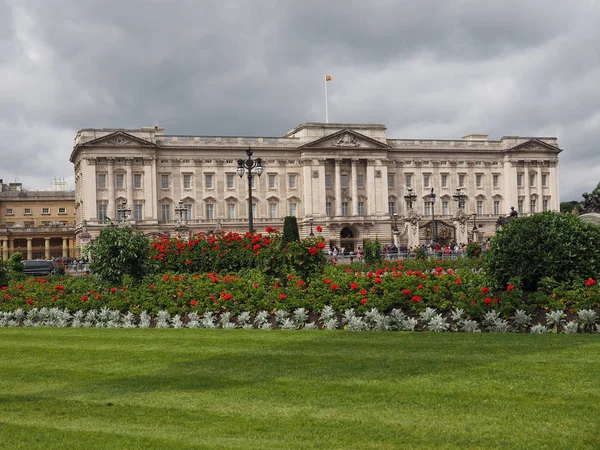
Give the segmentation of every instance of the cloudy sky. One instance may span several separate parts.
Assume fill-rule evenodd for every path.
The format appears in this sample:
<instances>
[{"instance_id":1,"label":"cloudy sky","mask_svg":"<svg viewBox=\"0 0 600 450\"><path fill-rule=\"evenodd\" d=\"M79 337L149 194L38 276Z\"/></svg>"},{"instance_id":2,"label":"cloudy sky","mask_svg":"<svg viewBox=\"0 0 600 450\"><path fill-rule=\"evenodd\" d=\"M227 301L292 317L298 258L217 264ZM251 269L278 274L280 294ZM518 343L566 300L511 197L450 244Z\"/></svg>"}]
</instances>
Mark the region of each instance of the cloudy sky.
<instances>
[{"instance_id":1,"label":"cloudy sky","mask_svg":"<svg viewBox=\"0 0 600 450\"><path fill-rule=\"evenodd\" d=\"M64 177L72 184L73 168L68 160L78 128L164 126L166 134L279 136L303 121L324 121L323 71L327 70L335 78L329 85L329 113L331 122L383 123L392 138L457 139L470 132L488 133L493 140L505 135L557 136L561 147L560 176L561 200L581 199L581 192L592 190L600 180L600 155L596 141L600 135L600 1L592 0L301 0L0 0L0 177L7 181L19 180L28 188L48 188L55 177Z\"/></svg>"}]
</instances>

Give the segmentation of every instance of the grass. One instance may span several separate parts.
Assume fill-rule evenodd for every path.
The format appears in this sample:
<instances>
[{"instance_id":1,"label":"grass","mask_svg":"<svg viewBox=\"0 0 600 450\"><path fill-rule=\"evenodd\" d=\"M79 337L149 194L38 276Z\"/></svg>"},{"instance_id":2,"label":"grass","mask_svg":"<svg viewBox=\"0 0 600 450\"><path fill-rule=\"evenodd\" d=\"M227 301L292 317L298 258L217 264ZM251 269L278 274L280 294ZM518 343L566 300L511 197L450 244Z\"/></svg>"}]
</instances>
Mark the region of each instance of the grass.
<instances>
[{"instance_id":1,"label":"grass","mask_svg":"<svg viewBox=\"0 0 600 450\"><path fill-rule=\"evenodd\" d=\"M401 448L600 448L600 338L596 335L551 335L307 332L227 330L2 328L0 332L0 448L196 448L396 449Z\"/></svg>"}]
</instances>

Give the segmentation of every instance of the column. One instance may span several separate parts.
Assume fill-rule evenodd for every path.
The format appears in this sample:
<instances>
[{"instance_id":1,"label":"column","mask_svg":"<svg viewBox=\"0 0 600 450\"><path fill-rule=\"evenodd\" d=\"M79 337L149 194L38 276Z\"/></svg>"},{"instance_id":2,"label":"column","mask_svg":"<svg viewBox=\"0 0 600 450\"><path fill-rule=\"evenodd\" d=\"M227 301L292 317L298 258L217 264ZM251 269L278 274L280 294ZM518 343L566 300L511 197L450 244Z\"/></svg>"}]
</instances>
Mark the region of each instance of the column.
<instances>
[{"instance_id":1,"label":"column","mask_svg":"<svg viewBox=\"0 0 600 450\"><path fill-rule=\"evenodd\" d=\"M32 250L32 238L26 238L27 244L27 258L25 259L29 260L33 259Z\"/></svg>"},{"instance_id":2,"label":"column","mask_svg":"<svg viewBox=\"0 0 600 450\"><path fill-rule=\"evenodd\" d=\"M115 190L114 167L114 159L108 157L107 161L108 165L107 175L108 189L107 217L114 221L117 221L115 203Z\"/></svg>"},{"instance_id":3,"label":"column","mask_svg":"<svg viewBox=\"0 0 600 450\"><path fill-rule=\"evenodd\" d=\"M318 172L319 177L315 180L316 188L312 191L316 193L315 203L313 207L313 213L316 212L315 216L326 217L326 211L327 193L325 181L325 173L326 159L319 159L316 160L318 164L316 169Z\"/></svg>"},{"instance_id":4,"label":"column","mask_svg":"<svg viewBox=\"0 0 600 450\"><path fill-rule=\"evenodd\" d=\"M51 258L50 249L50 238L46 237L45 240L45 259L48 260Z\"/></svg>"},{"instance_id":5,"label":"column","mask_svg":"<svg viewBox=\"0 0 600 450\"><path fill-rule=\"evenodd\" d=\"M358 159L351 159L351 186L352 208L352 214L350 215L357 216L358 214L358 198L357 175L357 167Z\"/></svg>"},{"instance_id":6,"label":"column","mask_svg":"<svg viewBox=\"0 0 600 450\"><path fill-rule=\"evenodd\" d=\"M10 237L9 238L9 256L13 254L14 254L14 238Z\"/></svg>"},{"instance_id":7,"label":"column","mask_svg":"<svg viewBox=\"0 0 600 450\"><path fill-rule=\"evenodd\" d=\"M342 159L335 159L335 216L342 216L342 201L341 180L341 165Z\"/></svg>"},{"instance_id":8,"label":"column","mask_svg":"<svg viewBox=\"0 0 600 450\"><path fill-rule=\"evenodd\" d=\"M303 191L303 200L302 198L303 206L303 211L302 218L313 217L313 206L312 183L312 177L313 179L312 170L312 165L311 167L312 160L305 160L301 159L300 163L302 167L302 179L301 179Z\"/></svg>"},{"instance_id":9,"label":"column","mask_svg":"<svg viewBox=\"0 0 600 450\"><path fill-rule=\"evenodd\" d=\"M8 254L8 242L7 238L2 238L2 260L7 261L9 257Z\"/></svg>"},{"instance_id":10,"label":"column","mask_svg":"<svg viewBox=\"0 0 600 450\"><path fill-rule=\"evenodd\" d=\"M68 239L67 237L63 237L62 240L62 256L66 258L68 257Z\"/></svg>"},{"instance_id":11,"label":"column","mask_svg":"<svg viewBox=\"0 0 600 450\"><path fill-rule=\"evenodd\" d=\"M536 171L536 182L538 195L537 208L538 213L543 211L543 202L545 197L546 197L544 193L544 189L542 185L542 173L543 171L541 166L542 162L538 160L538 167ZM548 209L551 210L550 204Z\"/></svg>"},{"instance_id":12,"label":"column","mask_svg":"<svg viewBox=\"0 0 600 450\"><path fill-rule=\"evenodd\" d=\"M551 203L553 211L560 211L560 200L558 180L558 166L556 162L551 162L550 168L549 173L550 171L549 180L550 192L552 192L552 196Z\"/></svg>"},{"instance_id":13,"label":"column","mask_svg":"<svg viewBox=\"0 0 600 450\"><path fill-rule=\"evenodd\" d=\"M374 166L375 162L374 160L367 160L366 177L366 182L365 186L367 195L367 200L366 211L367 215L374 215L376 210L375 180L375 170Z\"/></svg>"},{"instance_id":14,"label":"column","mask_svg":"<svg viewBox=\"0 0 600 450\"><path fill-rule=\"evenodd\" d=\"M380 180L379 205L379 210L381 215L387 216L389 215L388 208L389 191L388 184L388 174L387 165L381 161L377 159L377 165L376 169L380 171Z\"/></svg>"},{"instance_id":15,"label":"column","mask_svg":"<svg viewBox=\"0 0 600 450\"><path fill-rule=\"evenodd\" d=\"M133 178L133 170L132 166L133 162L133 158L127 158L126 163L126 183L127 201L128 207L132 209L132 216L133 214L134 201Z\"/></svg>"}]
</instances>

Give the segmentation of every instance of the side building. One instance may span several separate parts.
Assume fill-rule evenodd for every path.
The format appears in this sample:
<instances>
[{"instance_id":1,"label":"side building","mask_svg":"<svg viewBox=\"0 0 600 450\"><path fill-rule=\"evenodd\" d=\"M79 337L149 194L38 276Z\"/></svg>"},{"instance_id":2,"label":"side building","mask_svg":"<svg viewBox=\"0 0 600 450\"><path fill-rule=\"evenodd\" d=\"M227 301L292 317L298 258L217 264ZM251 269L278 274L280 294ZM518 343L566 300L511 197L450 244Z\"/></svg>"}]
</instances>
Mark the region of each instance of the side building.
<instances>
[{"instance_id":1,"label":"side building","mask_svg":"<svg viewBox=\"0 0 600 450\"><path fill-rule=\"evenodd\" d=\"M8 260L11 255L16 252L21 252L24 259L48 259L62 257L75 257L77 252L75 245L75 192L63 190L24 190L21 183L14 183L4 184L0 179L0 253L2 260Z\"/></svg>"},{"instance_id":2,"label":"side building","mask_svg":"<svg viewBox=\"0 0 600 450\"><path fill-rule=\"evenodd\" d=\"M76 232L79 246L96 237L107 218L118 221L122 213L141 231L148 234L214 231L218 229L243 231L248 229L248 210L252 206L255 228L260 231L269 225L280 227L286 214L298 217L300 232L306 237L317 224L323 228L323 235L330 243L352 250L366 238L377 237L385 243L413 245L435 241L445 243L487 239L494 234L497 219L510 213L513 206L521 216L559 208L557 155L561 152L556 137L526 137L510 136L494 141L482 134L469 134L458 140L388 139L385 125L373 124L304 123L280 137L169 136L159 127L135 129L83 129L77 133L70 161L74 164L76 191ZM254 177L250 202L246 174L242 179L236 175L238 159L245 159L248 147L262 160L264 171L261 177Z\"/></svg>"}]
</instances>

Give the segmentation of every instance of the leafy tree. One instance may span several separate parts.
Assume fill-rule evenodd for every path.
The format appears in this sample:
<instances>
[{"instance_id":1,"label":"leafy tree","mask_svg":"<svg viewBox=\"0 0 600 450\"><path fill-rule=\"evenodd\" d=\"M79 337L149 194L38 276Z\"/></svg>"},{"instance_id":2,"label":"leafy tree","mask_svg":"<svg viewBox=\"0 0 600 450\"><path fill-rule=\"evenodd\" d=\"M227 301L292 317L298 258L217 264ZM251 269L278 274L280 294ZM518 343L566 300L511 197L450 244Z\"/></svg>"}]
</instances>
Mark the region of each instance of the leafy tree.
<instances>
[{"instance_id":1,"label":"leafy tree","mask_svg":"<svg viewBox=\"0 0 600 450\"><path fill-rule=\"evenodd\" d=\"M296 216L287 216L284 220L284 225L282 241L284 246L287 246L288 243L294 242L300 240Z\"/></svg>"},{"instance_id":2,"label":"leafy tree","mask_svg":"<svg viewBox=\"0 0 600 450\"><path fill-rule=\"evenodd\" d=\"M560 205L560 212L563 213L572 213L573 211L578 209L580 205L580 202L574 201L570 201L568 202L561 202Z\"/></svg>"},{"instance_id":3,"label":"leafy tree","mask_svg":"<svg viewBox=\"0 0 600 450\"><path fill-rule=\"evenodd\" d=\"M535 290L542 278L549 277L559 282L571 281L580 278L597 277L600 272L600 226L583 222L575 215L546 212L526 217L520 218L504 226L492 240L486 256L486 268L488 274L498 287L505 287L513 277L521 278L525 290Z\"/></svg>"},{"instance_id":4,"label":"leafy tree","mask_svg":"<svg viewBox=\"0 0 600 450\"><path fill-rule=\"evenodd\" d=\"M147 273L150 268L150 260L149 256L150 246L148 238L141 233L135 232L128 224L117 226L112 223L103 228L97 240L91 244L89 251L92 261L89 269L102 281L114 285L120 285L126 275L137 281L141 280Z\"/></svg>"},{"instance_id":5,"label":"leafy tree","mask_svg":"<svg viewBox=\"0 0 600 450\"><path fill-rule=\"evenodd\" d=\"M14 252L10 257L8 261L9 276L12 278L22 278L24 275L24 269L23 256L21 252Z\"/></svg>"},{"instance_id":6,"label":"leafy tree","mask_svg":"<svg viewBox=\"0 0 600 450\"><path fill-rule=\"evenodd\" d=\"M2 286L6 286L8 285L9 277L9 273L7 263L4 261L0 261L0 287Z\"/></svg>"},{"instance_id":7,"label":"leafy tree","mask_svg":"<svg viewBox=\"0 0 600 450\"><path fill-rule=\"evenodd\" d=\"M366 239L364 242L363 251L362 255L366 264L375 264L379 263L383 261L382 246L378 238L373 239Z\"/></svg>"}]
</instances>

